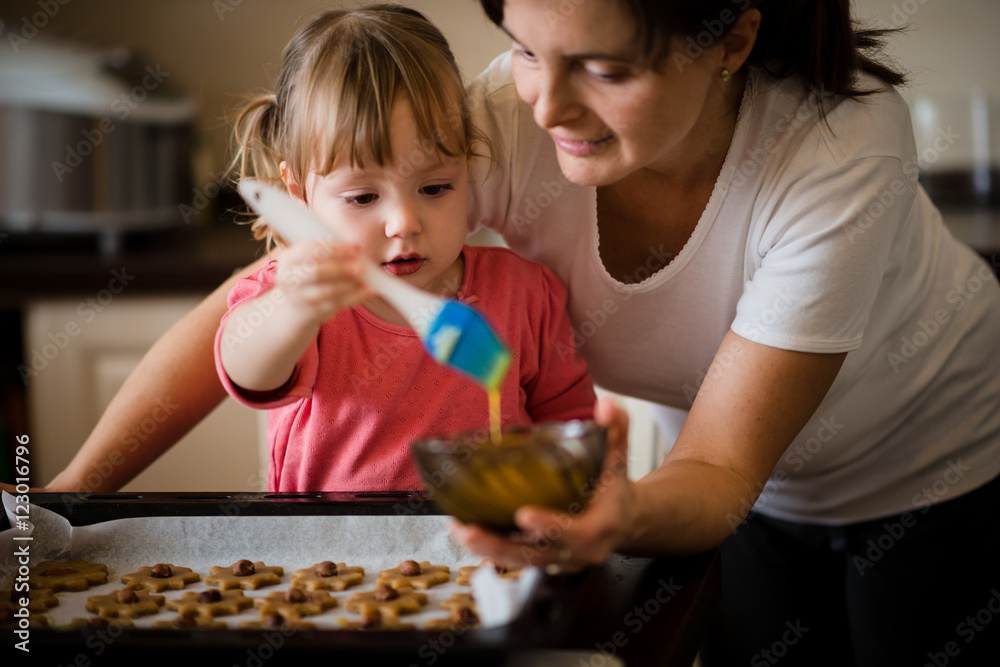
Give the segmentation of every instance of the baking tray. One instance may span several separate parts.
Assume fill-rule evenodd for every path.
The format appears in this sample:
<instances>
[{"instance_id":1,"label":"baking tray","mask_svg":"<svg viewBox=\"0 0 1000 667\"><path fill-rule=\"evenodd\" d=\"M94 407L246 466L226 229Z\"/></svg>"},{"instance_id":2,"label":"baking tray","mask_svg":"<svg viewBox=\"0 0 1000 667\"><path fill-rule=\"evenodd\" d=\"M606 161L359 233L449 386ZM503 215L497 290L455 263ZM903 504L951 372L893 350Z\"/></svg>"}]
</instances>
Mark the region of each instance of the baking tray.
<instances>
[{"instance_id":1,"label":"baking tray","mask_svg":"<svg viewBox=\"0 0 1000 667\"><path fill-rule=\"evenodd\" d=\"M512 622L500 627L462 631L415 630L406 631L302 630L292 633L270 630L159 630L140 628L121 630L112 638L106 629L57 630L42 628L31 629L31 662L35 664L70 665L87 663L93 665L129 664L160 653L173 657L196 660L197 664L262 666L302 664L307 660L335 658L341 664L455 665L459 664L502 665L517 651L559 648L569 639L580 604L582 575L544 577L528 604ZM123 518L173 516L391 515L438 515L442 514L422 492L398 493L128 493L94 494L31 493L31 503L65 517L75 527ZM3 529L9 527L2 513Z\"/></svg>"}]
</instances>

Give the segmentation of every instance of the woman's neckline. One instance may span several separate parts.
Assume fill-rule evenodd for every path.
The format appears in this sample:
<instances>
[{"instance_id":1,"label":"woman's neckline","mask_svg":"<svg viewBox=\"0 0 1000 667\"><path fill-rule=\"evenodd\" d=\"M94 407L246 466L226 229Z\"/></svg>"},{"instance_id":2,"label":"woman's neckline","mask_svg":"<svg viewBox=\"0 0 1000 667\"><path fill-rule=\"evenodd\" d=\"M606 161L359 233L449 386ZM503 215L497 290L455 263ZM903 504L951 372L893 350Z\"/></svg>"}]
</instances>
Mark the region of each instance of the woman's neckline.
<instances>
[{"instance_id":1,"label":"woman's neckline","mask_svg":"<svg viewBox=\"0 0 1000 667\"><path fill-rule=\"evenodd\" d=\"M711 193L696 223L687 239L678 252L656 270L634 282L624 282L611 275L600 254L600 236L597 206L597 187L590 189L593 209L591 255L603 280L619 291L644 291L660 285L681 271L694 255L713 225L728 191L728 185L736 166L737 158L743 147L753 99L757 88L757 72L751 68L747 73L729 144L720 168L715 178ZM650 253L660 259L664 253Z\"/></svg>"}]
</instances>

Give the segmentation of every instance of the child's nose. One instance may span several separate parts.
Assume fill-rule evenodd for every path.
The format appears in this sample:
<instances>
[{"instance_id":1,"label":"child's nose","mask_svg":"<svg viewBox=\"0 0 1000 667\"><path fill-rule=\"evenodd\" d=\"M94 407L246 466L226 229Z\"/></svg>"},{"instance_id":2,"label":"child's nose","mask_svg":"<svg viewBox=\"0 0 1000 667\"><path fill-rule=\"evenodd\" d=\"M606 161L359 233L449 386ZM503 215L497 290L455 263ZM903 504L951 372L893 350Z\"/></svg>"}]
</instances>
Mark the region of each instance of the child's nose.
<instances>
[{"instance_id":1,"label":"child's nose","mask_svg":"<svg viewBox=\"0 0 1000 667\"><path fill-rule=\"evenodd\" d=\"M386 222L386 234L388 238L397 237L406 238L412 236L421 232L422 228L419 215L415 207L402 205L395 208L389 216Z\"/></svg>"}]
</instances>

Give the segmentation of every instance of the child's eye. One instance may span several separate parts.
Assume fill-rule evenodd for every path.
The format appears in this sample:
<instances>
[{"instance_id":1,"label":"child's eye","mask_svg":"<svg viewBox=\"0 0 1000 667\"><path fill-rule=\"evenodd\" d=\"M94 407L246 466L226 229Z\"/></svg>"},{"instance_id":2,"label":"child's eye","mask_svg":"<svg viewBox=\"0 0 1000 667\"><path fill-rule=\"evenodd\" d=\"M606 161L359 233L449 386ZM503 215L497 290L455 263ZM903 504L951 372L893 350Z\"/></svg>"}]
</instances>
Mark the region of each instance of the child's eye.
<instances>
[{"instance_id":1,"label":"child's eye","mask_svg":"<svg viewBox=\"0 0 1000 667\"><path fill-rule=\"evenodd\" d=\"M438 196L447 190L454 190L454 187L450 184L446 183L444 184L440 184L424 186L421 190L424 194L431 196Z\"/></svg>"},{"instance_id":2,"label":"child's eye","mask_svg":"<svg viewBox=\"0 0 1000 667\"><path fill-rule=\"evenodd\" d=\"M345 197L344 200L348 204L365 205L372 203L377 199L378 195L374 193L365 193L363 194Z\"/></svg>"}]
</instances>

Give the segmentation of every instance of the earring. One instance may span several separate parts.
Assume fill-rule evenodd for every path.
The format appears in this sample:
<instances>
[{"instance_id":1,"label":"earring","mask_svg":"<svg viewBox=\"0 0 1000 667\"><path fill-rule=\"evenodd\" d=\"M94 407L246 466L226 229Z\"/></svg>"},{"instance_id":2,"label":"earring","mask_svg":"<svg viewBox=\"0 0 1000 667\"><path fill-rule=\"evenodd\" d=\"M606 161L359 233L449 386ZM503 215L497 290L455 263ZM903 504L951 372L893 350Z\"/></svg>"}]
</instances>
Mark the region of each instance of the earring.
<instances>
[{"instance_id":1,"label":"earring","mask_svg":"<svg viewBox=\"0 0 1000 667\"><path fill-rule=\"evenodd\" d=\"M720 72L720 76L723 81L729 81L731 77L731 72L727 68L723 67Z\"/></svg>"}]
</instances>

